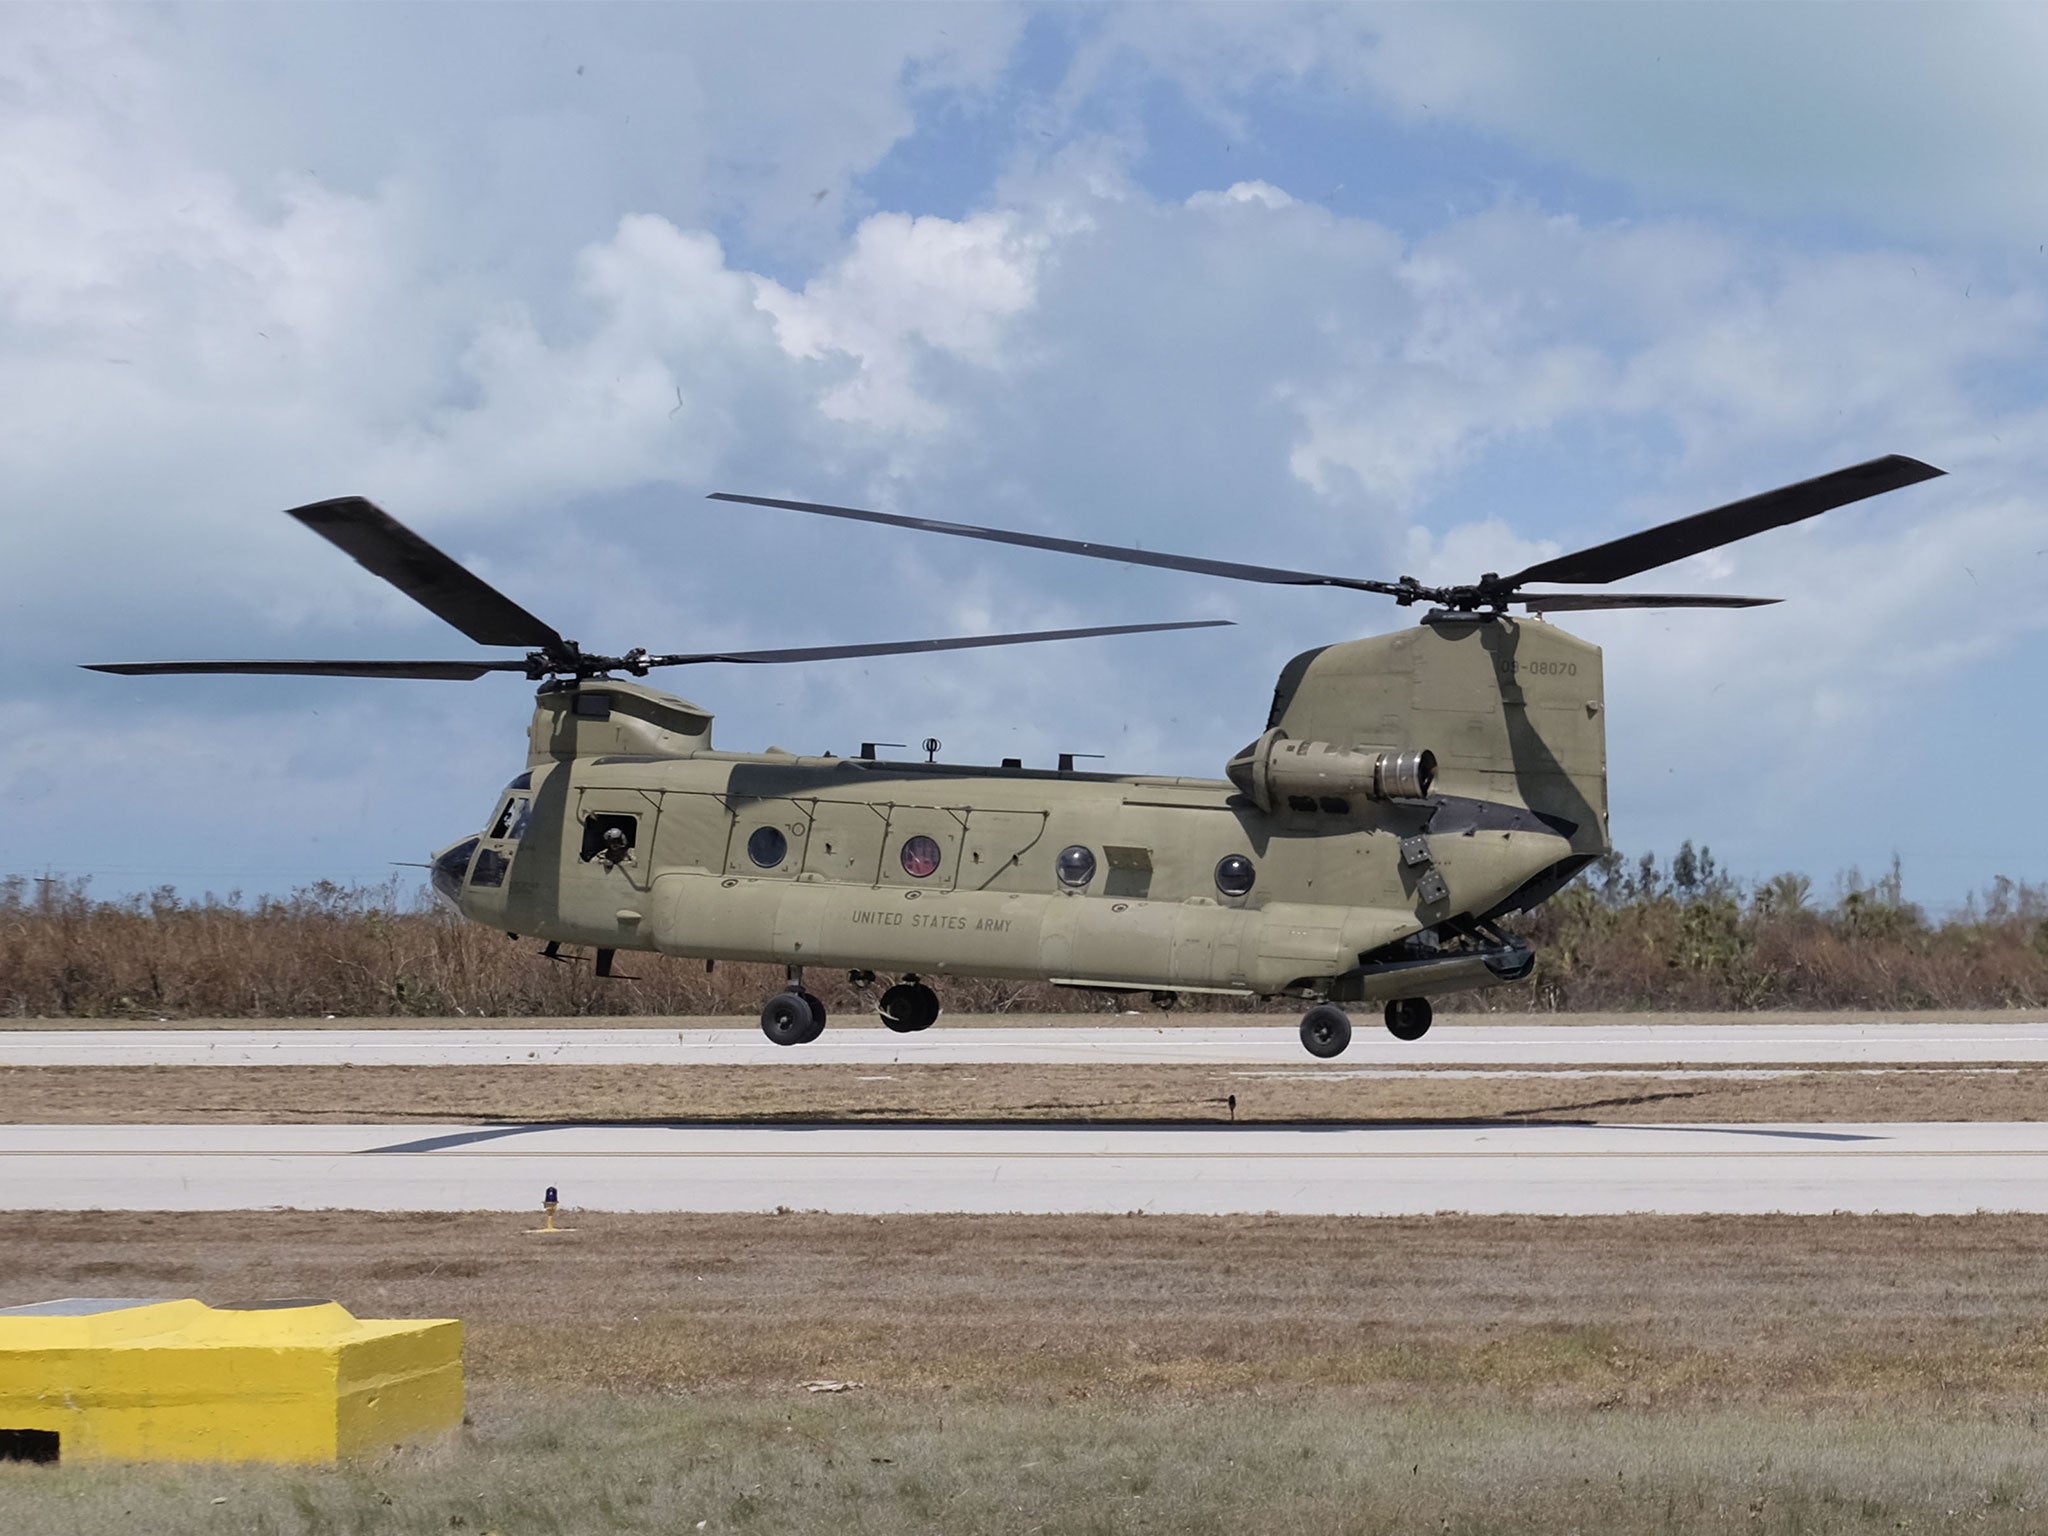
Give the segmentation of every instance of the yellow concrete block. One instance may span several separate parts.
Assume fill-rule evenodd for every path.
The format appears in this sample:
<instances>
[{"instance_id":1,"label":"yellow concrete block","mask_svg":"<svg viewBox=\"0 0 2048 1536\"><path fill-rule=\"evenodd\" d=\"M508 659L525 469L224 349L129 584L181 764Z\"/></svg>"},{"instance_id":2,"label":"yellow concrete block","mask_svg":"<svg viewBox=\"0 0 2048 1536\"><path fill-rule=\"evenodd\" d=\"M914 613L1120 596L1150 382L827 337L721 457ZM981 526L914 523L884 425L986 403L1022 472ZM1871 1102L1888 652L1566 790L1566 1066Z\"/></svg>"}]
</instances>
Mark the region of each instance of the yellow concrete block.
<instances>
[{"instance_id":1,"label":"yellow concrete block","mask_svg":"<svg viewBox=\"0 0 2048 1536\"><path fill-rule=\"evenodd\" d=\"M220 1310L193 1300L156 1301L75 1299L0 1310L0 1438L12 1431L55 1432L61 1460L124 1459L322 1463L457 1427L463 1412L462 1324L454 1320L363 1320L334 1303L272 1303Z\"/></svg>"}]
</instances>

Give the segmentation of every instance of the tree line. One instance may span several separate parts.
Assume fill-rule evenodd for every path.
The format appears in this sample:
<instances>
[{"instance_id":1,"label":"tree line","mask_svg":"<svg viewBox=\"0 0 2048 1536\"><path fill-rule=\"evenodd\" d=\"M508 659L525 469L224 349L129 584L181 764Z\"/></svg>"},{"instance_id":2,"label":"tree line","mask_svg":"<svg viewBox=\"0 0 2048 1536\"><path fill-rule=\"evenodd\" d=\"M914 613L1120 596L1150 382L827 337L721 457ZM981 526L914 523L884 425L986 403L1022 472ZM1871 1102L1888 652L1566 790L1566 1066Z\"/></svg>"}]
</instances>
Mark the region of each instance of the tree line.
<instances>
[{"instance_id":1,"label":"tree line","mask_svg":"<svg viewBox=\"0 0 2048 1536\"><path fill-rule=\"evenodd\" d=\"M317 882L281 897L183 896L171 887L120 899L95 898L84 878L0 879L0 1017L165 1019L287 1017L751 1015L782 979L779 967L703 963L637 953L618 957L625 978L596 978L586 957L545 958L537 945L466 923L397 881L371 886ZM1441 1008L1532 1011L1839 1009L1920 1010L2048 1006L2048 887L2002 878L1938 921L1906 899L1898 860L1875 879L1847 870L1824 898L1796 871L1745 883L1720 866L1710 849L1685 843L1670 857L1609 855L1547 905L1511 923L1540 953L1530 984L1439 999ZM1095 1012L1132 1003L1042 985L963 980L946 984L947 1006L957 1011ZM837 972L813 972L809 983L836 1012L864 1006Z\"/></svg>"}]
</instances>

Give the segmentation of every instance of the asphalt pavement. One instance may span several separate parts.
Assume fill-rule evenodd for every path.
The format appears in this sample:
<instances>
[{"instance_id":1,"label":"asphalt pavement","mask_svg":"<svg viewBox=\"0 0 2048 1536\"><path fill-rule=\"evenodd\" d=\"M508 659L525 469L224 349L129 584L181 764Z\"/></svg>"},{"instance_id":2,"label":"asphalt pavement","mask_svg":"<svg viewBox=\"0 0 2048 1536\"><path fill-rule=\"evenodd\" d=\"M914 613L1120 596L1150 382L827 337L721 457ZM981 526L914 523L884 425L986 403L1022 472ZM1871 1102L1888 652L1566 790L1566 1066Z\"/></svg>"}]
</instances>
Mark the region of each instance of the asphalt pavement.
<instances>
[{"instance_id":1,"label":"asphalt pavement","mask_svg":"<svg viewBox=\"0 0 2048 1536\"><path fill-rule=\"evenodd\" d=\"M491 1065L629 1065L1164 1064L1315 1067L1288 1020L1226 1026L975 1027L898 1036L865 1016L834 1023L810 1046L777 1047L754 1028L366 1028L354 1022L317 1029L0 1030L0 1066ZM1793 1064L2000 1064L2048 1062L2048 1022L1956 1023L1490 1025L1455 1019L1440 1022L1421 1042L1396 1042L1370 1015L1359 1015L1352 1047L1327 1068L1474 1066L1763 1066Z\"/></svg>"},{"instance_id":2,"label":"asphalt pavement","mask_svg":"<svg viewBox=\"0 0 2048 1536\"><path fill-rule=\"evenodd\" d=\"M572 1211L766 1211L781 1207L851 1213L950 1212L1396 1215L1441 1212L1571 1214L1629 1213L2048 1212L2048 1123L1716 1125L1491 1125L1353 1128L1027 1126L715 1127L680 1125L0 1126L0 1182L16 1212L57 1209L196 1210L277 1207L395 1210L535 1210L550 1185Z\"/></svg>"}]
</instances>

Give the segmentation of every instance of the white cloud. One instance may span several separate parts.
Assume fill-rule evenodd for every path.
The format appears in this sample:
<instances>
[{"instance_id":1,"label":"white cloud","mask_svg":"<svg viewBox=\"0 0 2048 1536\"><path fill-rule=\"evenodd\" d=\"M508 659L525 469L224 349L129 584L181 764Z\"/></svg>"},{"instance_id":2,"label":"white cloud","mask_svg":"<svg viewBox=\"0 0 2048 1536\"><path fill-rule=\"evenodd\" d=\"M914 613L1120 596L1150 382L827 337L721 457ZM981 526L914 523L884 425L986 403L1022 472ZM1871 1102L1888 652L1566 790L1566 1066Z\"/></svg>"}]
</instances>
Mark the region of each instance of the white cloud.
<instances>
[{"instance_id":1,"label":"white cloud","mask_svg":"<svg viewBox=\"0 0 2048 1536\"><path fill-rule=\"evenodd\" d=\"M2048 15L2026 6L1739 7L1689 4L1645 7L1579 6L1393 7L1360 15L1358 36L1332 49L1323 62L1358 74L1407 115L1479 127L1590 171L1624 178L1656 194L1704 198L1774 215L1804 216L1818 211L1945 240L1961 225L1978 234L2032 234L2048 211L2034 168L2048 149L2048 105L2037 85L2048 56Z\"/></svg>"},{"instance_id":2,"label":"white cloud","mask_svg":"<svg viewBox=\"0 0 2048 1536\"><path fill-rule=\"evenodd\" d=\"M1192 209L1223 210L1252 203L1270 210L1289 207L1295 200L1283 190L1265 181L1237 182L1220 192L1200 190L1186 198L1186 206Z\"/></svg>"},{"instance_id":3,"label":"white cloud","mask_svg":"<svg viewBox=\"0 0 2048 1536\"><path fill-rule=\"evenodd\" d=\"M1656 206L1708 207L1790 220L1835 219L1936 243L1996 238L2031 252L2048 217L2048 192L2036 170L2048 153L2048 97L2038 87L2048 56L2048 11L2025 5L1734 6L1697 0L1678 4L1244 5L1116 8L1079 52L1065 96L1074 101L1110 84L1134 91L1121 65L1166 79L1240 138L1258 135L1264 93L1281 92L1340 123L1337 103L1364 97L1423 136L1477 133L1543 161L1629 186Z\"/></svg>"},{"instance_id":4,"label":"white cloud","mask_svg":"<svg viewBox=\"0 0 2048 1536\"><path fill-rule=\"evenodd\" d=\"M944 406L919 392L915 378L919 356L927 348L987 369L999 366L1008 324L1033 305L1047 235L1024 231L1010 214L984 213L960 221L882 213L862 222L847 253L797 294L765 278L759 284L758 305L774 317L779 343L791 356L806 359L840 358L852 363L853 375L827 392L821 406L834 420L886 429L932 431L945 423Z\"/></svg>"},{"instance_id":5,"label":"white cloud","mask_svg":"<svg viewBox=\"0 0 2048 1536\"><path fill-rule=\"evenodd\" d=\"M65 819L169 758L176 800L269 753L240 815L252 840L289 844L340 776L363 788L356 831L418 794L421 755L480 783L426 794L433 825L493 783L524 711L514 688L295 691L75 682L55 665L82 656L433 650L461 642L275 515L275 507L347 490L372 493L572 634L680 649L1212 615L1242 619L1240 631L800 672L685 675L677 686L723 711L721 743L812 748L928 731L977 756L1109 748L1115 767L1210 773L1255 730L1286 655L1404 617L1347 593L1249 588L696 503L711 488L809 496L1351 574L1464 580L1889 449L1933 458L1957 477L1656 575L1652 584L1783 593L1790 603L1757 615L1625 615L1573 621L1610 648L1617 795L1627 840L1696 834L1699 806L1735 806L1760 846L1813 845L1890 804L1842 766L1895 745L1952 689L2008 659L2041 603L2042 285L1982 256L1897 248L1809 249L1793 238L1683 218L1587 219L1525 194L1411 235L1331 210L1289 176L1154 193L1114 136L1011 159L981 204L951 217L894 208L761 250L775 207L712 233L718 153L694 143L670 199L609 190L557 226L522 200L556 183L514 178L450 212L428 195L444 183L374 134L350 149L350 174L308 178L215 146L208 123L303 123L260 92L206 109L191 50L87 12L86 34L30 48L0 109L0 185L28 238L0 245L0 450L21 515L0 519L17 674L3 779ZM918 80L987 81L1007 20L950 64L922 12L807 124L855 121L848 142L759 178L760 197L852 172L912 127ZM717 116L710 63L765 38L733 13L692 19L708 40L664 132L743 142L753 117ZM1323 68L1332 12L1307 48L1297 28L1222 65L1191 42L1177 56L1223 101L1275 71ZM72 752L46 698L59 689L107 712ZM459 141L516 95L516 69L469 102ZM525 262L493 222L559 247L559 261ZM18 820L0 854L42 862L33 827ZM1722 795L1732 773L1769 786L1768 804ZM210 810L186 845L217 836Z\"/></svg>"},{"instance_id":6,"label":"white cloud","mask_svg":"<svg viewBox=\"0 0 2048 1536\"><path fill-rule=\"evenodd\" d=\"M788 408L772 370L776 352L769 318L758 309L756 282L729 267L718 241L703 232L685 232L652 215L625 218L612 238L582 251L575 266L581 334L549 336L523 306L508 306L484 320L456 364L466 385L459 400L425 413L371 456L368 478L405 504L471 514L557 507L568 499L652 481L697 479L739 433L730 413L751 404Z\"/></svg>"}]
</instances>

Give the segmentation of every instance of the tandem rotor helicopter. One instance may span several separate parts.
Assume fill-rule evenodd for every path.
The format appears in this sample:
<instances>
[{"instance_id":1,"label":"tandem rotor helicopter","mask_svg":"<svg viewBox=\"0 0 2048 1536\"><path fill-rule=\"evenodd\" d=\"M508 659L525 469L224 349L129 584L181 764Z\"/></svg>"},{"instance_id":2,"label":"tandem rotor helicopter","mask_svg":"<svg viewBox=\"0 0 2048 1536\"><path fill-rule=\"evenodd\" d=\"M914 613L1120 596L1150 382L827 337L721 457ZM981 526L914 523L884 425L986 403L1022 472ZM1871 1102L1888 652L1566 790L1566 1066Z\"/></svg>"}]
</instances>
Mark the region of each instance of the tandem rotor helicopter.
<instances>
[{"instance_id":1,"label":"tandem rotor helicopter","mask_svg":"<svg viewBox=\"0 0 2048 1536\"><path fill-rule=\"evenodd\" d=\"M288 513L478 643L525 650L518 659L143 662L91 667L121 675L252 674L469 680L506 671L539 683L525 767L497 796L485 828L433 856L433 886L467 918L514 935L591 948L602 976L620 949L786 966L787 984L761 1010L766 1037L793 1047L819 1038L827 1011L803 986L806 967L844 969L862 987L889 973L877 1010L891 1031L923 1031L942 1010L928 977L987 976L1122 993L1242 995L1302 1000L1301 1042L1316 1057L1338 1056L1352 1038L1346 1004L1377 1001L1394 1036L1415 1041L1431 1026L1430 995L1526 979L1536 955L1498 921L1542 903L1609 849L1601 651L1531 615L1593 609L1756 606L1776 598L1524 588L1533 583L1605 584L1944 473L1909 457L1886 456L1463 586L1426 586L1182 556L806 502L717 492L722 500L1259 583L1336 587L1434 605L1411 630L1308 649L1283 668L1264 730L1213 780L1024 767L926 762L714 750L709 711L638 681L655 668L696 664L806 662L1208 627L1224 622L1145 624L877 644L716 653L588 653L366 500L348 496Z\"/></svg>"}]
</instances>

